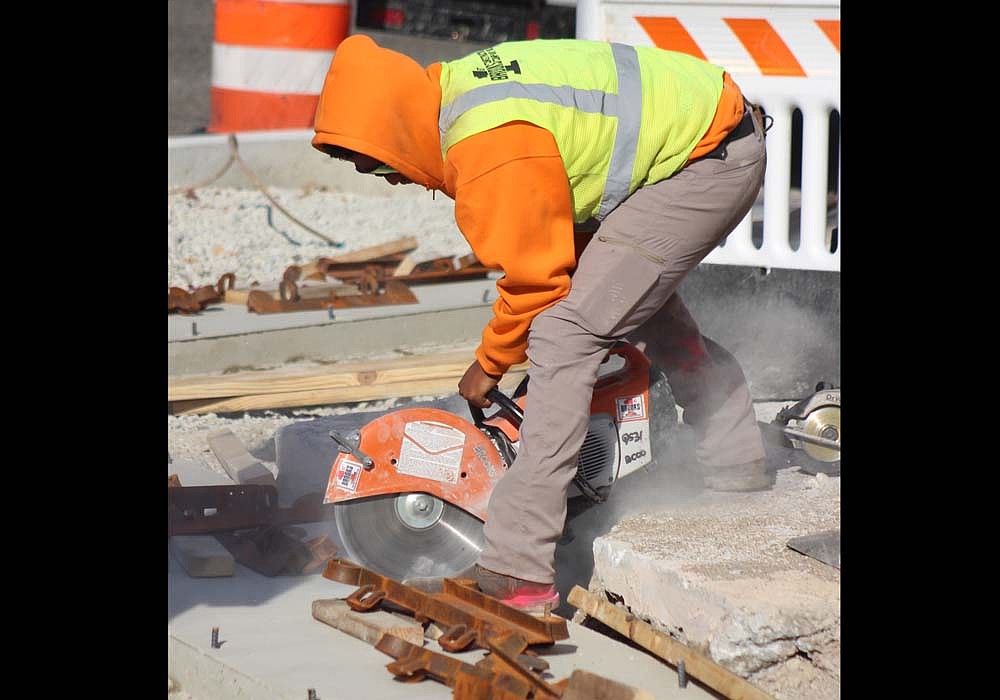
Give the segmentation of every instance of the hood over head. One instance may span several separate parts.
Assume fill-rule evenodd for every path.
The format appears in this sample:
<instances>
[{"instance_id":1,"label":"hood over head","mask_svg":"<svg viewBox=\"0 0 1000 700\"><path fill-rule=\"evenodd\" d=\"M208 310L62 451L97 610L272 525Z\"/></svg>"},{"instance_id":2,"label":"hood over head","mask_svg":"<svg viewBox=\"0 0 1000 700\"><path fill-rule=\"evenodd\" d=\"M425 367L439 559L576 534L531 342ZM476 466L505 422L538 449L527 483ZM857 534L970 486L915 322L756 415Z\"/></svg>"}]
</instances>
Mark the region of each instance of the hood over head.
<instances>
[{"instance_id":1,"label":"hood over head","mask_svg":"<svg viewBox=\"0 0 1000 700\"><path fill-rule=\"evenodd\" d=\"M318 149L324 144L340 146L375 158L394 168L411 180L430 189L441 189L443 185L443 168L438 123L441 93L435 70L425 69L410 57L378 46L368 35L352 35L345 39L337 49L327 74L317 107L312 145Z\"/></svg>"}]
</instances>

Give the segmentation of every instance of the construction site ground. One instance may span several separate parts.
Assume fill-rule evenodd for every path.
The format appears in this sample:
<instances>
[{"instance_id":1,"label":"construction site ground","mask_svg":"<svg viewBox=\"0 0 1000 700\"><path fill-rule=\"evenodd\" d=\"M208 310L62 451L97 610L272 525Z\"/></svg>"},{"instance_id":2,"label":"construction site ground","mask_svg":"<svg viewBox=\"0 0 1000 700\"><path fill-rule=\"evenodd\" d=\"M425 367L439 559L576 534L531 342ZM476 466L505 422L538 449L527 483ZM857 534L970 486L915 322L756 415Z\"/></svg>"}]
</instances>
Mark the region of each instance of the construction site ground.
<instances>
[{"instance_id":1,"label":"construction site ground","mask_svg":"<svg viewBox=\"0 0 1000 700\"><path fill-rule=\"evenodd\" d=\"M657 698L719 697L690 676L682 689L675 667L613 635L602 634L565 601L576 584L602 596L780 700L830 700L840 697L840 569L789 549L791 539L840 529L840 476L803 472L793 450L774 450L768 457L777 479L773 490L751 493L709 493L690 469L693 437L681 420L665 454L654 455L655 464L616 482L607 503L573 510L556 552L557 586L564 601L555 612L570 619L570 637L549 650L550 680L564 679L577 667L647 691ZM436 682L400 683L385 669L390 657L311 616L313 600L342 597L352 591L318 573L266 577L236 563L230 576L191 577L173 554L168 554L168 690L172 700L307 699L310 688L317 699L451 697L451 690ZM495 302L495 280L485 279L414 288L420 303L407 306L262 315L231 306L211 306L197 314L168 316L168 375L211 374L229 378L311 361L335 371L338 362L380 356L411 357L423 343L472 353ZM466 416L467 407L456 394L436 394L290 409L168 416L168 472L225 474L205 442L208 433L225 427L241 438L250 454L275 476L282 505L325 486L336 447L327 431L359 427L379 413L415 402L432 403ZM183 206L188 218L178 219L177 258L213 262L225 269L243 259L275 260L275 267L239 273L240 284L276 281L290 257L284 249L246 250L251 215L264 222L266 212L251 201L238 203L224 190L203 193L201 200L172 194L171 205ZM294 150L276 137L241 138L241 152L271 187L303 171L296 159L315 166L315 152L281 161L270 154ZM209 177L227 157L226 143L206 137L214 149L210 160L202 146L171 144L171 185L185 185ZM186 221L207 219L206 211L232 218L229 227L210 232L212 245L225 243L225 254L188 249L200 233ZM758 420L767 422L798 397L756 403ZM305 536L324 534L339 545L333 520L297 526ZM276 225L254 234L283 243L288 233L306 238L275 216ZM394 237L364 240L353 221L344 238L355 248ZM215 184L245 186L235 167ZM350 175L336 168L322 171L326 182ZM392 211L401 212L416 203L401 197ZM308 152L308 140L295 136L294 148ZM212 647L212 628L218 628L219 647ZM373 212L390 209L380 202L370 207ZM196 281L214 283L214 274ZM211 209L217 200L231 203ZM466 652L474 661L482 652Z\"/></svg>"},{"instance_id":2,"label":"construction site ground","mask_svg":"<svg viewBox=\"0 0 1000 700\"><path fill-rule=\"evenodd\" d=\"M794 450L770 454L778 477L772 491L722 494L705 491L691 474L671 463L672 458L690 448L691 434L680 424L674 443L678 452L664 457L669 466L637 472L617 483L609 501L574 513L557 552L557 585L564 601L556 612L570 620L570 639L556 645L545 658L551 665L550 680L563 679L578 667L646 690L658 698L725 697L691 679L680 689L676 669L648 652L579 624L585 618L564 600L575 584L625 605L633 614L733 671L780 700L839 698L840 570L787 548L789 539L839 528L840 476L805 474L793 464ZM173 698L197 700L237 698L305 698L311 687L319 698L391 698L450 697L450 690L437 682L399 684L384 667L391 659L360 641L311 617L313 600L348 596L352 589L319 575L264 577L237 563L232 577L191 578L171 556L168 577L168 670ZM278 428L275 462L267 465L276 476L285 503L328 478L329 454L304 455L329 447L314 436L372 419L386 409L295 421ZM335 523L330 520L301 526L304 537L325 534L338 545ZM784 403L757 403L758 419L769 421ZM459 410L460 397L451 396L424 403ZM188 473L211 465L172 463L167 471ZM219 628L220 648L211 648L211 628ZM482 652L465 652L472 664Z\"/></svg>"},{"instance_id":3,"label":"construction site ground","mask_svg":"<svg viewBox=\"0 0 1000 700\"><path fill-rule=\"evenodd\" d=\"M613 510L635 511L593 541L594 569L590 590L618 595L636 615L665 630L687 629L676 636L697 649L708 638L727 655L717 660L732 669L757 667L750 681L777 698L839 698L839 571L784 547L789 538L839 526L839 477L814 476L781 469L774 491L754 494L699 494L674 505L643 509L639 495L648 491L624 480L607 512L589 511L573 521L574 540L559 550L561 564L585 550L591 530L607 522ZM354 588L319 575L265 577L237 563L232 577L192 578L171 557L168 566L168 671L176 696L197 700L239 698L305 698L310 687L318 698L450 698L450 689L430 680L417 684L399 683L384 667L391 660L371 646L311 617L313 600L346 597ZM576 667L643 689L660 698L722 697L693 681L681 689L675 668L640 649L571 621L569 639L544 652L553 680L568 677ZM336 539L336 526L330 521L303 526L308 537L324 534ZM457 656L473 664L483 652L466 652ZM565 603L557 612L572 618L575 609ZM212 648L212 627L218 628L219 648ZM573 581L559 582L564 598ZM578 563L562 572L581 574ZM782 626L798 630L790 640Z\"/></svg>"},{"instance_id":4,"label":"construction site ground","mask_svg":"<svg viewBox=\"0 0 1000 700\"><path fill-rule=\"evenodd\" d=\"M172 560L169 573L168 636L169 675L176 687L176 699L186 694L194 700L258 699L263 700L304 700L312 688L318 699L414 700L451 697L451 689L430 679L417 683L400 683L384 668L392 659L362 641L312 618L311 608L313 600L346 597L354 588L316 574L296 577L264 577L239 564L232 578L191 578ZM570 636L541 653L550 666L548 680L567 678L577 667L632 686L650 690L656 698L693 700L718 697L690 682L686 688L679 688L676 673L666 664L639 649L631 648L602 634L570 622ZM478 650L449 655L473 665L485 652ZM217 627L219 648L212 648L212 628ZM434 641L427 641L426 647L441 651ZM323 528L311 528L311 533L323 532Z\"/></svg>"}]
</instances>

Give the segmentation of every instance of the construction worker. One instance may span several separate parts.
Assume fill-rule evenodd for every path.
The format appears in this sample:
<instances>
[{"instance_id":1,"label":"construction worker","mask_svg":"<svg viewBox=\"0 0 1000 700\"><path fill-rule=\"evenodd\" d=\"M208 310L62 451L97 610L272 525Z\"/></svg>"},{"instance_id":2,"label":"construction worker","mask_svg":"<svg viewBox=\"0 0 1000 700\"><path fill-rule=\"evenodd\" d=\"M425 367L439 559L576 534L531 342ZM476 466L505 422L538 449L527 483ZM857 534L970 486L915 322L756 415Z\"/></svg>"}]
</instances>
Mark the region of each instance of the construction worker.
<instances>
[{"instance_id":1,"label":"construction worker","mask_svg":"<svg viewBox=\"0 0 1000 700\"><path fill-rule=\"evenodd\" d=\"M484 527L485 545L473 570L460 574L475 578L483 591L525 611L558 604L554 565L555 548L564 528L567 492L589 424L590 402L599 367L611 347L623 338L636 344L665 371L676 400L697 437L696 457L707 487L719 490L757 490L771 487L774 475L765 468L764 447L743 373L731 355L701 334L676 291L684 277L746 217L763 183L766 163L763 124L725 70L689 55L653 48L580 40L539 40L503 43L458 59L423 67L405 55L379 47L369 36L352 35L340 44L325 79L316 114L314 147L393 184L414 183L454 198L456 224L483 265L503 270L492 318L458 387L462 397L482 409L492 404L485 396L512 365L529 360L529 381L517 459L493 490Z\"/></svg>"}]
</instances>

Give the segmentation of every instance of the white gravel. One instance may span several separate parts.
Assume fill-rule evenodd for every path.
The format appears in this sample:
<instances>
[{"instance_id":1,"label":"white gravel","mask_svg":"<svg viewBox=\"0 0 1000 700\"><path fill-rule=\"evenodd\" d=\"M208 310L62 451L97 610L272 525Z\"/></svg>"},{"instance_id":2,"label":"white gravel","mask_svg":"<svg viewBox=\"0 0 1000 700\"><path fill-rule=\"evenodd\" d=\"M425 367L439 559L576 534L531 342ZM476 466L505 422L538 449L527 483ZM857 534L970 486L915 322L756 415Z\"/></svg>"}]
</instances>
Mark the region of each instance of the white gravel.
<instances>
[{"instance_id":1,"label":"white gravel","mask_svg":"<svg viewBox=\"0 0 1000 700\"><path fill-rule=\"evenodd\" d=\"M416 236L419 246L413 255L418 262L438 257L466 255L472 251L454 223L454 201L416 186L398 186L390 197L370 196L316 189L268 188L268 192L294 217L343 246L334 247L287 217L257 189L216 188L208 187L196 190L193 198L184 193L168 194L168 285L186 288L214 284L224 273L234 272L239 288L256 282L264 284L280 280L286 267L391 241L406 236Z\"/></svg>"}]
</instances>

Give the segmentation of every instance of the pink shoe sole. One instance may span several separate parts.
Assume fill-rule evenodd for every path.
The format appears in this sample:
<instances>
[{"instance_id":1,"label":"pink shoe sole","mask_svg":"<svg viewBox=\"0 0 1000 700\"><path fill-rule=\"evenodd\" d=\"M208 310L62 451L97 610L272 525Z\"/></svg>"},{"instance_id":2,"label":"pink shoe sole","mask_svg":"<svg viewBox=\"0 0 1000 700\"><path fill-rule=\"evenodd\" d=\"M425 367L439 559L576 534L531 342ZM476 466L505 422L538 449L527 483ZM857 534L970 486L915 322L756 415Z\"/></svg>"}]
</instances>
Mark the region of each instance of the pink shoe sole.
<instances>
[{"instance_id":1,"label":"pink shoe sole","mask_svg":"<svg viewBox=\"0 0 1000 700\"><path fill-rule=\"evenodd\" d=\"M518 594L508 598L502 599L501 602L520 611L535 615L544 615L546 606L548 606L550 611L555 609L559 605L560 599L559 592L553 589L549 592L529 594Z\"/></svg>"}]
</instances>

